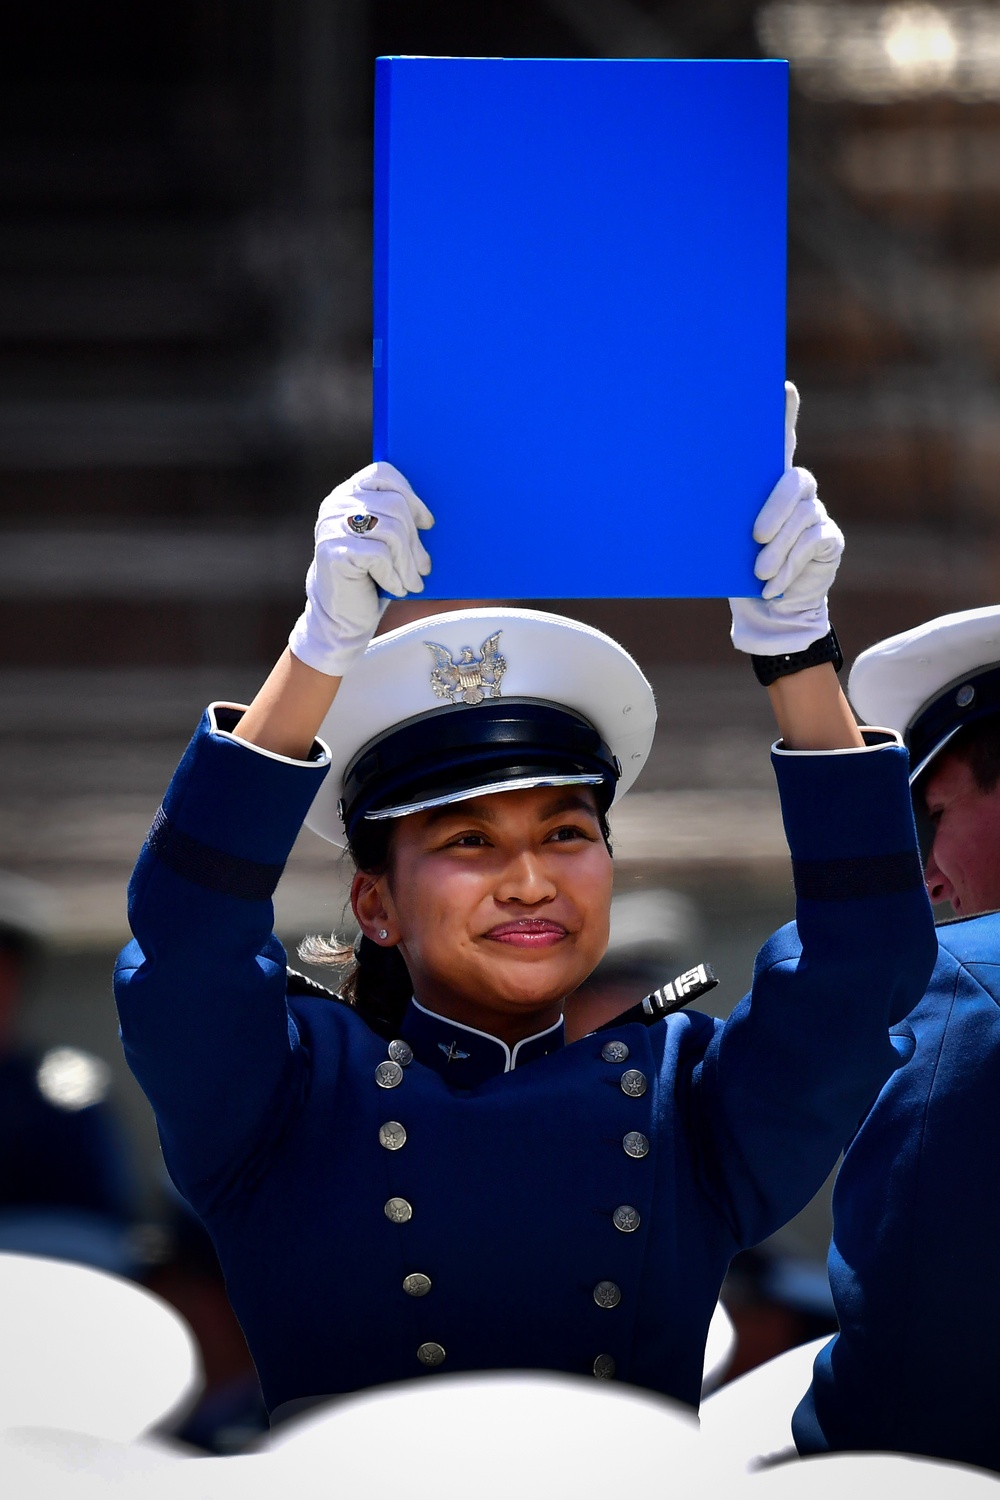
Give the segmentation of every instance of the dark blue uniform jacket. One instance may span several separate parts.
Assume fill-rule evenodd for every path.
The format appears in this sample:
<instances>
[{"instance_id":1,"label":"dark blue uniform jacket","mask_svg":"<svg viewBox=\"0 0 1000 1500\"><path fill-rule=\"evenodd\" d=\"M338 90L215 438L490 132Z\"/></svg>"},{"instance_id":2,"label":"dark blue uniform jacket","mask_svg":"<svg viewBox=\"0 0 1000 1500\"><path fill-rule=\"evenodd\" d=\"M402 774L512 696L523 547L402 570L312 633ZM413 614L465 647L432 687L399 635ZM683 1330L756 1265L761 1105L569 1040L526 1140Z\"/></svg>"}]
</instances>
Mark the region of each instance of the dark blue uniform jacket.
<instances>
[{"instance_id":1,"label":"dark blue uniform jacket","mask_svg":"<svg viewBox=\"0 0 1000 1500\"><path fill-rule=\"evenodd\" d=\"M129 891L133 942L121 954L115 984L127 1059L154 1107L169 1173L210 1229L270 1407L418 1375L433 1379L426 1349L445 1371L521 1367L587 1374L595 1368L693 1405L699 1400L705 1335L731 1255L774 1231L813 1196L898 1060L887 1030L923 993L937 951L915 843L904 751L892 743L866 751L774 756L797 886L797 923L776 933L758 955L752 992L725 1022L682 1012L648 1029L636 1023L564 1046L543 1037L512 1070L501 1058L474 1087L462 1087L446 1052L470 1049L452 1025L409 1015L415 1057L388 1090L375 1078L388 1047L349 1007L324 997L287 996L285 954L272 933L271 894L325 767L268 755L217 732L207 717L191 742L141 854ZM609 1062L601 1053L608 1039L624 1042L629 1056ZM423 1296L408 1295L402 1282L415 1274L431 1280Z\"/></svg>"},{"instance_id":2,"label":"dark blue uniform jacket","mask_svg":"<svg viewBox=\"0 0 1000 1500\"><path fill-rule=\"evenodd\" d=\"M950 923L938 929L940 951L929 987L917 1006L892 1034L902 1065L893 1073L846 1153L834 1192L834 1238L830 1258L830 1277L842 1333L817 1358L811 1391L796 1413L792 1431L802 1453L839 1449L905 1451L1000 1469L1000 912Z\"/></svg>"}]
</instances>

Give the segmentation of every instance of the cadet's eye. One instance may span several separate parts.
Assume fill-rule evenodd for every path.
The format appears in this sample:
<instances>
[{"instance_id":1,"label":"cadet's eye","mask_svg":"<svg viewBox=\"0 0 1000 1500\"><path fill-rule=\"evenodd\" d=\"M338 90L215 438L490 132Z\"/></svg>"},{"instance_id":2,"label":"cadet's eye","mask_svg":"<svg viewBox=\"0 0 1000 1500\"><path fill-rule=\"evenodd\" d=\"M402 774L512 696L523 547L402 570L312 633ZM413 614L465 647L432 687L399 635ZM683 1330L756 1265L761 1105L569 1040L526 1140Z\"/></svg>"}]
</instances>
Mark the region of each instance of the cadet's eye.
<instances>
[{"instance_id":1,"label":"cadet's eye","mask_svg":"<svg viewBox=\"0 0 1000 1500\"><path fill-rule=\"evenodd\" d=\"M592 835L581 827L574 825L562 825L549 835L548 841L563 842L578 840L592 840Z\"/></svg>"},{"instance_id":2,"label":"cadet's eye","mask_svg":"<svg viewBox=\"0 0 1000 1500\"><path fill-rule=\"evenodd\" d=\"M458 835L449 841L447 847L470 848L485 847L488 842L484 835L478 832L468 831Z\"/></svg>"}]
</instances>

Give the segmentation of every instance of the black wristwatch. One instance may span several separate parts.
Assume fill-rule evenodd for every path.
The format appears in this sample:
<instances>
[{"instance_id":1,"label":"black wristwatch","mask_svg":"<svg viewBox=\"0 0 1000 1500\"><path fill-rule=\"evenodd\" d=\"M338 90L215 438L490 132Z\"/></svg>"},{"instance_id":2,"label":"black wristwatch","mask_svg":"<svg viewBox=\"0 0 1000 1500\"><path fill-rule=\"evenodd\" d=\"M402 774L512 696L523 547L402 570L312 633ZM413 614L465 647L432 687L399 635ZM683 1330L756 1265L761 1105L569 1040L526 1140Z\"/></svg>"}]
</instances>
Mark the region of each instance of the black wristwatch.
<instances>
[{"instance_id":1,"label":"black wristwatch","mask_svg":"<svg viewBox=\"0 0 1000 1500\"><path fill-rule=\"evenodd\" d=\"M802 651L772 656L762 655L751 655L751 662L758 682L767 687L780 678L823 663L831 662L838 673L844 665L844 659L836 633L831 626L827 635L814 642Z\"/></svg>"}]
</instances>

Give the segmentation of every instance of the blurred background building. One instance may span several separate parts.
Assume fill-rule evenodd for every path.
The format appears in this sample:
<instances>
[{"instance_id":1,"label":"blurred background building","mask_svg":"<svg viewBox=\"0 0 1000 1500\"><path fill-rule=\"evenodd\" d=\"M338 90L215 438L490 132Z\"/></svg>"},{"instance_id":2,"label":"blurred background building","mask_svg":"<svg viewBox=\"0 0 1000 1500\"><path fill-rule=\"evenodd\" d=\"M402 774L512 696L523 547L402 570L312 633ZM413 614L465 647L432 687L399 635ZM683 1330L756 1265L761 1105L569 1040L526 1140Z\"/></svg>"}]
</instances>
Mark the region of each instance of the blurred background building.
<instances>
[{"instance_id":1,"label":"blurred background building","mask_svg":"<svg viewBox=\"0 0 1000 1500\"><path fill-rule=\"evenodd\" d=\"M32 1045L79 1045L111 1067L116 1107L134 1135L148 1218L167 1217L149 1110L121 1064L109 988L112 953L125 938L124 883L165 784L201 708L214 696L245 701L282 645L299 605L317 500L369 457L372 60L380 52L493 55L789 57L793 63L788 371L803 391L799 454L849 538L834 611L846 653L938 612L995 602L1000 561L1000 411L1000 7L994 4L853 4L814 0L436 0L169 0L151 7L110 0L43 0L7 15L0 71L0 868L46 885L55 903L54 940L20 1023ZM624 641L652 677L662 710L660 738L646 772L614 818L619 894L659 889L675 893L674 970L707 958L722 979L708 1004L725 1014L745 987L755 947L792 910L789 874L767 756L771 725L765 697L730 650L724 601L601 601L566 606ZM335 927L344 909L344 874L329 847L303 833L278 896L278 928L291 947L305 931ZM825 1193L776 1243L802 1298L826 1239ZM740 1355L748 1363L791 1334L760 1322ZM767 1276L747 1265L732 1300L759 1309Z\"/></svg>"}]
</instances>

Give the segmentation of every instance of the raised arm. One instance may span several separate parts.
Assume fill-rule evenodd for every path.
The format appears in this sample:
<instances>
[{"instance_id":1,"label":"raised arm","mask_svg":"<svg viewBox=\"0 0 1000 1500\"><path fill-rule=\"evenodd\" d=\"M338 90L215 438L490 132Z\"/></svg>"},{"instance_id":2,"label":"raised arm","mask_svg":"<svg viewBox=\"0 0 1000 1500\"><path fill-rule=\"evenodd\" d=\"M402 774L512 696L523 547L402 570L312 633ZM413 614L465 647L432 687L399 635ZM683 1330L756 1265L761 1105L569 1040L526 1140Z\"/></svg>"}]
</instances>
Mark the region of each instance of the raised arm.
<instances>
[{"instance_id":1,"label":"raised arm","mask_svg":"<svg viewBox=\"0 0 1000 1500\"><path fill-rule=\"evenodd\" d=\"M841 653L828 619L827 595L843 549L843 537L818 499L813 475L792 465L798 397L793 385L786 390L786 468L755 522L761 598L731 600L734 646L750 655L755 673L770 695L781 737L773 754L796 896L796 921L776 934L758 955L751 995L736 1008L708 1051L692 1090L693 1130L704 1145L704 1169L741 1244L753 1244L791 1217L818 1189L896 1061L888 1028L919 1001L936 958L936 939L923 884L907 781L908 759L896 734L859 729L835 676Z\"/></svg>"},{"instance_id":2,"label":"raised arm","mask_svg":"<svg viewBox=\"0 0 1000 1500\"><path fill-rule=\"evenodd\" d=\"M363 654L384 607L378 589L395 594L420 591L430 563L416 530L431 524L430 514L391 465L375 464L338 487L321 506L304 613L294 627L286 650L248 709L217 703L209 708L176 771L139 857L129 889L129 921L135 937L119 957L114 984L126 1057L155 1110L164 1155L176 1183L195 1206L211 1203L254 1160L255 1170L302 1095L307 1064L286 1011L286 955L273 934L272 896L302 823L328 768L329 754L315 736L343 677Z\"/></svg>"}]
</instances>

